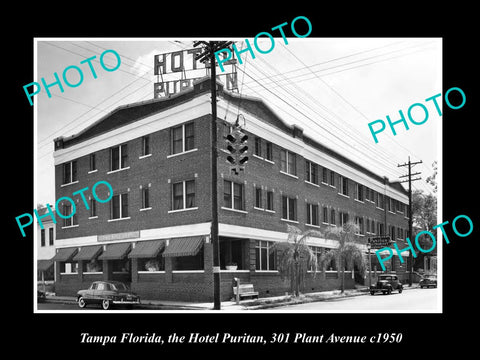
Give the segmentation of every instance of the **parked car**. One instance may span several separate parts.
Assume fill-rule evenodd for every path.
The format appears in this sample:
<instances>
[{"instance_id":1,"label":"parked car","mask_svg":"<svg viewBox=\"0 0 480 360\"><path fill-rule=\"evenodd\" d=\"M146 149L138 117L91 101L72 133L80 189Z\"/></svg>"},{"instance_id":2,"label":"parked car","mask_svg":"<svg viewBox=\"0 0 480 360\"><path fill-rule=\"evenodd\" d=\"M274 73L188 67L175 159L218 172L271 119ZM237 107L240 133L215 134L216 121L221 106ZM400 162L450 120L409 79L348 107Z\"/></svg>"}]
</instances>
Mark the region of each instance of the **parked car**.
<instances>
[{"instance_id":1,"label":"parked car","mask_svg":"<svg viewBox=\"0 0 480 360\"><path fill-rule=\"evenodd\" d=\"M377 284L370 286L370 294L373 295L377 292L381 292L384 294L391 294L391 292L397 290L401 294L403 290L403 286L399 280L397 275L391 274L382 274L378 276Z\"/></svg>"},{"instance_id":2,"label":"parked car","mask_svg":"<svg viewBox=\"0 0 480 360\"><path fill-rule=\"evenodd\" d=\"M127 286L124 283L116 281L94 281L88 289L78 291L77 296L77 302L80 308L84 308L88 304L100 304L105 311L113 306L111 305L124 305L131 306L139 304L140 300L139 296L129 290Z\"/></svg>"},{"instance_id":3,"label":"parked car","mask_svg":"<svg viewBox=\"0 0 480 360\"><path fill-rule=\"evenodd\" d=\"M426 275L424 276L423 276L419 283L420 287L422 288L427 287L437 287L437 276L435 275Z\"/></svg>"}]
</instances>

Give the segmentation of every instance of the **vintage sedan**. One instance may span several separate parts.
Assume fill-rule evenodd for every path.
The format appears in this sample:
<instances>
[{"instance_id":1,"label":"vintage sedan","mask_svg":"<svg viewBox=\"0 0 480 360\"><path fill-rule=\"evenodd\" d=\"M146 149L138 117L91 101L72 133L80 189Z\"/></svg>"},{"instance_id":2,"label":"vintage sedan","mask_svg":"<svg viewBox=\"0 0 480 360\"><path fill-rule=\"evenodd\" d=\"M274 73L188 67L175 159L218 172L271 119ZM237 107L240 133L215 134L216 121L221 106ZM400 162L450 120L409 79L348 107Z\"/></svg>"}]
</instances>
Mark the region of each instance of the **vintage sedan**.
<instances>
[{"instance_id":1,"label":"vintage sedan","mask_svg":"<svg viewBox=\"0 0 480 360\"><path fill-rule=\"evenodd\" d=\"M378 276L377 284L370 286L370 294L373 295L377 292L381 292L384 294L391 294L393 290L398 290L399 293L402 293L403 289L403 286L399 280L397 275L391 274L382 274Z\"/></svg>"},{"instance_id":2,"label":"vintage sedan","mask_svg":"<svg viewBox=\"0 0 480 360\"><path fill-rule=\"evenodd\" d=\"M140 303L140 298L134 293L130 291L124 283L116 281L94 281L88 289L78 291L77 296L77 302L80 308L84 308L88 304L100 304L104 310L108 310L114 305L125 305L130 307Z\"/></svg>"},{"instance_id":3,"label":"vintage sedan","mask_svg":"<svg viewBox=\"0 0 480 360\"><path fill-rule=\"evenodd\" d=\"M426 275L420 280L419 284L421 288L427 287L437 287L437 279L436 275Z\"/></svg>"}]
</instances>

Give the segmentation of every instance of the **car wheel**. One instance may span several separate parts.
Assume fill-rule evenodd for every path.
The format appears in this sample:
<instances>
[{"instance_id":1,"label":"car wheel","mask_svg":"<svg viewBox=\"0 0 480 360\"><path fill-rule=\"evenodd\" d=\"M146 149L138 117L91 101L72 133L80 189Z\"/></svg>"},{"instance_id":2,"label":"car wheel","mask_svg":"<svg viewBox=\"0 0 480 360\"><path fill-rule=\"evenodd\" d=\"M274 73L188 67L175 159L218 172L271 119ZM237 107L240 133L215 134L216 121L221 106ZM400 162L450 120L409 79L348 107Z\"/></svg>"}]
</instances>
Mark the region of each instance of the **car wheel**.
<instances>
[{"instance_id":1,"label":"car wheel","mask_svg":"<svg viewBox=\"0 0 480 360\"><path fill-rule=\"evenodd\" d=\"M420 286L422 290L423 288L422 284L421 286Z\"/></svg>"},{"instance_id":2,"label":"car wheel","mask_svg":"<svg viewBox=\"0 0 480 360\"><path fill-rule=\"evenodd\" d=\"M79 297L78 300L78 306L81 308L85 308L87 304L86 303L85 299L83 297Z\"/></svg>"},{"instance_id":3,"label":"car wheel","mask_svg":"<svg viewBox=\"0 0 480 360\"><path fill-rule=\"evenodd\" d=\"M104 310L108 310L110 308L111 304L109 300L106 299L102 301L102 307Z\"/></svg>"},{"instance_id":4,"label":"car wheel","mask_svg":"<svg viewBox=\"0 0 480 360\"><path fill-rule=\"evenodd\" d=\"M398 290L399 293L402 293L403 289L401 286Z\"/></svg>"},{"instance_id":5,"label":"car wheel","mask_svg":"<svg viewBox=\"0 0 480 360\"><path fill-rule=\"evenodd\" d=\"M387 294L390 295L391 294L391 290L390 287L387 291Z\"/></svg>"},{"instance_id":6,"label":"car wheel","mask_svg":"<svg viewBox=\"0 0 480 360\"><path fill-rule=\"evenodd\" d=\"M370 294L373 295L376 293L374 291L370 291Z\"/></svg>"}]
</instances>

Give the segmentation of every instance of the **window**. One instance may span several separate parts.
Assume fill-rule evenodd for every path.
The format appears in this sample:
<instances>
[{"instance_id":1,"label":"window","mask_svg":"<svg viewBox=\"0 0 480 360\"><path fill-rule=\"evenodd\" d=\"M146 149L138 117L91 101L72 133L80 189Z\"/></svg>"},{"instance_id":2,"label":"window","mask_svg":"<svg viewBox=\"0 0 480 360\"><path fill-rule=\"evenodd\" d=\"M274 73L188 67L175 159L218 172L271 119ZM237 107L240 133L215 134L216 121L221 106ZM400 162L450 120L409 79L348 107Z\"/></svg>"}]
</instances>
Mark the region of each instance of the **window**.
<instances>
[{"instance_id":1,"label":"window","mask_svg":"<svg viewBox=\"0 0 480 360\"><path fill-rule=\"evenodd\" d=\"M41 247L44 247L45 245L45 229L41 229Z\"/></svg>"},{"instance_id":2,"label":"window","mask_svg":"<svg viewBox=\"0 0 480 360\"><path fill-rule=\"evenodd\" d=\"M356 183L355 186L355 199L359 201L364 201L364 186L360 184Z\"/></svg>"},{"instance_id":3,"label":"window","mask_svg":"<svg viewBox=\"0 0 480 360\"><path fill-rule=\"evenodd\" d=\"M149 155L150 153L150 138L149 136L145 136L143 137L142 138L142 148L141 155L144 156Z\"/></svg>"},{"instance_id":4,"label":"window","mask_svg":"<svg viewBox=\"0 0 480 360\"><path fill-rule=\"evenodd\" d=\"M261 241L257 240L255 247L255 256L256 260L255 269L258 270L276 270L276 251L271 251L271 247L273 243L265 241Z\"/></svg>"},{"instance_id":5,"label":"window","mask_svg":"<svg viewBox=\"0 0 480 360\"><path fill-rule=\"evenodd\" d=\"M385 231L384 224L380 222L378 222L377 225L377 235L385 235Z\"/></svg>"},{"instance_id":6,"label":"window","mask_svg":"<svg viewBox=\"0 0 480 360\"><path fill-rule=\"evenodd\" d=\"M255 137L255 141L254 154L261 157L262 156L262 152L261 145L262 145L261 138L259 137Z\"/></svg>"},{"instance_id":7,"label":"window","mask_svg":"<svg viewBox=\"0 0 480 360\"><path fill-rule=\"evenodd\" d=\"M363 218L358 216L356 216L355 219L355 223L358 227L357 231L356 229L356 234L360 234L364 235L365 234L365 230Z\"/></svg>"},{"instance_id":8,"label":"window","mask_svg":"<svg viewBox=\"0 0 480 360\"><path fill-rule=\"evenodd\" d=\"M115 195L112 197L111 204L111 219L121 219L128 218L128 193L125 193L121 194Z\"/></svg>"},{"instance_id":9,"label":"window","mask_svg":"<svg viewBox=\"0 0 480 360\"><path fill-rule=\"evenodd\" d=\"M342 226L348 223L349 219L348 213L344 212L339 212L339 216L340 226Z\"/></svg>"},{"instance_id":10,"label":"window","mask_svg":"<svg viewBox=\"0 0 480 360\"><path fill-rule=\"evenodd\" d=\"M93 197L90 200L90 217L95 217L97 216L97 212L96 201Z\"/></svg>"},{"instance_id":11,"label":"window","mask_svg":"<svg viewBox=\"0 0 480 360\"><path fill-rule=\"evenodd\" d=\"M262 195L262 190L260 187L256 187L255 190L255 207L259 208L263 208Z\"/></svg>"},{"instance_id":12,"label":"window","mask_svg":"<svg viewBox=\"0 0 480 360\"><path fill-rule=\"evenodd\" d=\"M390 236L392 241L394 241L396 239L395 234L395 228L394 226L390 226Z\"/></svg>"},{"instance_id":13,"label":"window","mask_svg":"<svg viewBox=\"0 0 480 360\"><path fill-rule=\"evenodd\" d=\"M187 181L183 181L172 184L172 210L178 210L190 208L195 208L195 180L189 180Z\"/></svg>"},{"instance_id":14,"label":"window","mask_svg":"<svg viewBox=\"0 0 480 360\"><path fill-rule=\"evenodd\" d=\"M89 155L89 171L92 171L97 170L96 165L96 154L94 153Z\"/></svg>"},{"instance_id":15,"label":"window","mask_svg":"<svg viewBox=\"0 0 480 360\"><path fill-rule=\"evenodd\" d=\"M330 214L330 224L336 226L336 217L335 210L333 209L331 209Z\"/></svg>"},{"instance_id":16,"label":"window","mask_svg":"<svg viewBox=\"0 0 480 360\"><path fill-rule=\"evenodd\" d=\"M244 210L244 198L243 200L244 185L242 184L231 182L233 181L224 180L224 207L227 208L239 210Z\"/></svg>"},{"instance_id":17,"label":"window","mask_svg":"<svg viewBox=\"0 0 480 360\"><path fill-rule=\"evenodd\" d=\"M335 187L335 172L331 171L330 172L330 185L333 187Z\"/></svg>"},{"instance_id":18,"label":"window","mask_svg":"<svg viewBox=\"0 0 480 360\"><path fill-rule=\"evenodd\" d=\"M281 171L286 173L292 175L296 176L296 154L283 149L282 149L280 153L281 157Z\"/></svg>"},{"instance_id":19,"label":"window","mask_svg":"<svg viewBox=\"0 0 480 360\"><path fill-rule=\"evenodd\" d=\"M322 183L327 184L328 184L328 169L324 167L322 169Z\"/></svg>"},{"instance_id":20,"label":"window","mask_svg":"<svg viewBox=\"0 0 480 360\"><path fill-rule=\"evenodd\" d=\"M323 208L323 223L328 224L328 209L325 205Z\"/></svg>"},{"instance_id":21,"label":"window","mask_svg":"<svg viewBox=\"0 0 480 360\"><path fill-rule=\"evenodd\" d=\"M282 218L288 220L296 221L297 219L296 204L296 199L285 196L282 196Z\"/></svg>"},{"instance_id":22,"label":"window","mask_svg":"<svg viewBox=\"0 0 480 360\"><path fill-rule=\"evenodd\" d=\"M375 194L374 190L371 189L367 187L365 187L365 199L372 202L375 202Z\"/></svg>"},{"instance_id":23,"label":"window","mask_svg":"<svg viewBox=\"0 0 480 360\"><path fill-rule=\"evenodd\" d=\"M176 154L188 151L194 149L194 122L189 123L174 127L171 130L171 155Z\"/></svg>"},{"instance_id":24,"label":"window","mask_svg":"<svg viewBox=\"0 0 480 360\"><path fill-rule=\"evenodd\" d=\"M381 194L377 192L376 195L376 207L382 209L384 208L384 198L383 194Z\"/></svg>"},{"instance_id":25,"label":"window","mask_svg":"<svg viewBox=\"0 0 480 360\"><path fill-rule=\"evenodd\" d=\"M145 187L142 187L141 191L142 209L145 209L150 208L149 195L149 190L148 186L143 186Z\"/></svg>"},{"instance_id":26,"label":"window","mask_svg":"<svg viewBox=\"0 0 480 360\"><path fill-rule=\"evenodd\" d=\"M318 212L319 206L314 204L308 204L307 202L307 224L319 226L319 216Z\"/></svg>"},{"instance_id":27,"label":"window","mask_svg":"<svg viewBox=\"0 0 480 360\"><path fill-rule=\"evenodd\" d=\"M273 199L273 191L267 191L266 194L266 209L272 211L274 210Z\"/></svg>"},{"instance_id":28,"label":"window","mask_svg":"<svg viewBox=\"0 0 480 360\"><path fill-rule=\"evenodd\" d=\"M62 226L67 227L77 225L78 225L77 218L77 214L75 213L74 215L68 218L64 219L64 225ZM63 204L62 209L62 215L67 216L71 215L72 213L72 208L71 204Z\"/></svg>"},{"instance_id":29,"label":"window","mask_svg":"<svg viewBox=\"0 0 480 360\"><path fill-rule=\"evenodd\" d=\"M271 142L266 141L266 148L265 159L270 160L268 161L273 161L273 146Z\"/></svg>"},{"instance_id":30,"label":"window","mask_svg":"<svg viewBox=\"0 0 480 360\"><path fill-rule=\"evenodd\" d=\"M54 228L52 227L50 228L49 229L49 245L52 246L54 245Z\"/></svg>"},{"instance_id":31,"label":"window","mask_svg":"<svg viewBox=\"0 0 480 360\"><path fill-rule=\"evenodd\" d=\"M113 171L123 169L127 167L128 155L128 149L127 144L124 144L113 148L112 147L110 152L111 156L111 165L110 170Z\"/></svg>"},{"instance_id":32,"label":"window","mask_svg":"<svg viewBox=\"0 0 480 360\"><path fill-rule=\"evenodd\" d=\"M72 161L67 163L63 164L63 184L68 184L77 181L77 163L76 161Z\"/></svg>"},{"instance_id":33,"label":"window","mask_svg":"<svg viewBox=\"0 0 480 360\"><path fill-rule=\"evenodd\" d=\"M347 178L343 176L339 175L340 193L346 196L348 196L348 178Z\"/></svg>"},{"instance_id":34,"label":"window","mask_svg":"<svg viewBox=\"0 0 480 360\"><path fill-rule=\"evenodd\" d=\"M311 183L318 184L318 177L317 168L317 164L314 163L307 160L306 160L305 164L306 172L306 181L310 182Z\"/></svg>"}]
</instances>

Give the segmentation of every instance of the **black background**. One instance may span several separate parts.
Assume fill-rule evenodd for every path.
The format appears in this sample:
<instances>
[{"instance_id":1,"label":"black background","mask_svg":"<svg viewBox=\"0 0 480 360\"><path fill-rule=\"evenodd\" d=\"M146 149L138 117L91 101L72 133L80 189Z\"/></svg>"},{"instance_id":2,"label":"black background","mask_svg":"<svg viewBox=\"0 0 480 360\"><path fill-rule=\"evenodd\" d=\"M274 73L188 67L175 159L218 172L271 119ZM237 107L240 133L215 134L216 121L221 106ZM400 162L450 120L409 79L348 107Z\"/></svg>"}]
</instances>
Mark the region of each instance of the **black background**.
<instances>
[{"instance_id":1,"label":"black background","mask_svg":"<svg viewBox=\"0 0 480 360\"><path fill-rule=\"evenodd\" d=\"M246 354L250 358L274 353L285 355L289 352L311 356L349 352L377 357L386 352L406 357L452 349L459 345L464 353L475 345L477 295L478 219L476 208L478 198L476 129L477 73L474 62L478 55L474 38L473 8L440 7L439 3L423 8L403 2L389 7L368 2L356 3L355 8L345 2L336 8L317 3L315 10L298 2L270 5L267 12L241 2L216 2L211 12L207 3L199 2L192 5L180 4L169 10L164 4L109 4L109 8L101 11L96 4L79 4L70 8L63 6L19 11L15 22L3 22L4 48L2 59L4 79L3 90L4 153L3 194L7 195L3 205L4 222L8 230L4 237L3 258L9 261L2 267L3 281L2 294L4 310L2 325L7 334L6 344L19 354L33 351L40 356L105 356L116 353L141 357L193 352L196 356ZM443 102L443 219L451 222L458 214L466 214L472 219L475 229L469 237L461 238L449 231L450 245L443 244L443 314L268 314L255 312L234 314L208 312L204 314L84 314L33 314L33 239L31 230L23 239L15 222L15 216L33 210L33 109L26 100L23 86L33 81L33 37L206 37L211 36L252 38L258 33L301 15L308 17L314 27L310 37L443 37L443 94L451 87L461 87L468 99L462 109L452 110ZM403 333L402 344L353 345L349 344L281 345L176 345L120 344L104 346L79 343L82 331L97 335L119 335L123 332L146 333L187 335L192 332L262 335L269 340L272 333L305 332L310 335L374 335L380 333Z\"/></svg>"}]
</instances>

